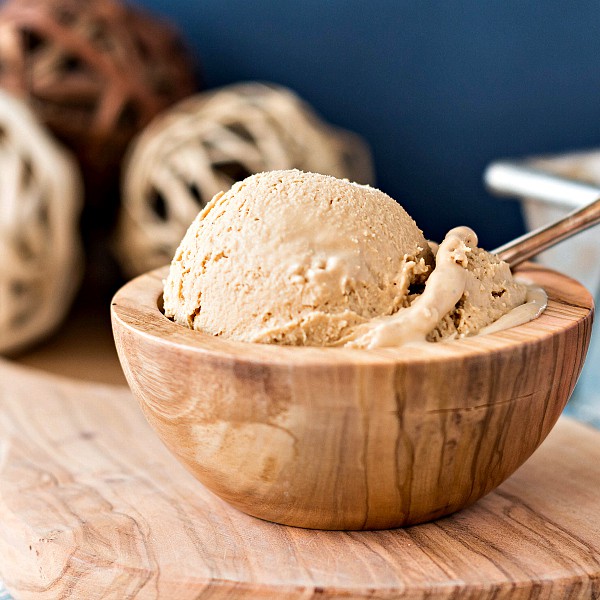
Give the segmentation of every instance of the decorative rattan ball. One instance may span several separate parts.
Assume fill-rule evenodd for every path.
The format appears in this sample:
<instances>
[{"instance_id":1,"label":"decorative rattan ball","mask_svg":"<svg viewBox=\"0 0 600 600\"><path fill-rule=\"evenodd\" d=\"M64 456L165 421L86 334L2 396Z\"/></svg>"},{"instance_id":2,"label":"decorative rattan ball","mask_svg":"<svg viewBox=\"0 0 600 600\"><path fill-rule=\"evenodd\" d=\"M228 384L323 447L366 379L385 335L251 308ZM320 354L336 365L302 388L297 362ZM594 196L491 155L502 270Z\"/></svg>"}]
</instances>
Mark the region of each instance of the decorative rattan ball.
<instances>
[{"instance_id":1,"label":"decorative rattan ball","mask_svg":"<svg viewBox=\"0 0 600 600\"><path fill-rule=\"evenodd\" d=\"M173 30L140 10L128 7L117 0L8 0L0 7L0 86L29 101L39 119L76 152L86 171L104 171L113 169L120 161L127 144L135 133L141 129L161 110L194 91L195 83L191 61L180 40Z\"/></svg>"},{"instance_id":2,"label":"decorative rattan ball","mask_svg":"<svg viewBox=\"0 0 600 600\"><path fill-rule=\"evenodd\" d=\"M78 217L82 199L80 177L77 163L53 139L25 104L4 92L0 92L0 222L0 353L11 353L43 337L59 324L69 308L80 281L83 263L78 230Z\"/></svg>"},{"instance_id":3,"label":"decorative rattan ball","mask_svg":"<svg viewBox=\"0 0 600 600\"><path fill-rule=\"evenodd\" d=\"M185 231L200 209L219 191L226 190L236 181L261 171L292 168L332 175L371 184L373 175L370 151L358 135L331 126L322 121L309 106L290 90L279 86L256 83L241 83L188 98L157 117L132 144L124 172L122 192L122 205L117 236L117 247L122 266L129 275L134 275L169 262Z\"/></svg>"}]
</instances>

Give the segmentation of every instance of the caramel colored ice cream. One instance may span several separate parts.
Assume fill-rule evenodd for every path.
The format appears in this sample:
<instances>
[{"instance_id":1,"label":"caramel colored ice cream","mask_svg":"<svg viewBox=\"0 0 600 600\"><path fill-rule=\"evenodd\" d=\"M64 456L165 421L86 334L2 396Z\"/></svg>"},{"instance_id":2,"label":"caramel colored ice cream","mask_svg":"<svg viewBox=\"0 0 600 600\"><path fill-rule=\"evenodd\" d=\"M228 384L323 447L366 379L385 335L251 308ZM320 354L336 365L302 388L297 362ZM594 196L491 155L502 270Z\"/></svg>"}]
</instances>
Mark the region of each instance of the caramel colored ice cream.
<instances>
[{"instance_id":1,"label":"caramel colored ice cream","mask_svg":"<svg viewBox=\"0 0 600 600\"><path fill-rule=\"evenodd\" d=\"M469 228L452 229L438 248L435 258L420 229L399 204L379 190L328 176L291 170L260 173L234 185L228 192L217 194L190 226L173 259L164 290L164 313L182 325L218 336L241 341L293 345L374 347L399 345L425 339L432 341L474 334L526 300L527 286L515 281L507 264L477 247L477 237Z\"/></svg>"},{"instance_id":2,"label":"caramel colored ice cream","mask_svg":"<svg viewBox=\"0 0 600 600\"><path fill-rule=\"evenodd\" d=\"M165 287L164 302L165 314L181 324L216 335L243 341L297 345L331 345L350 332L353 327L380 315L390 315L408 305L411 285L424 282L434 258L422 233L401 206L381 191L328 176L290 170L260 173L234 185L228 192L217 195L197 217L189 229L175 255Z\"/></svg>"}]
</instances>

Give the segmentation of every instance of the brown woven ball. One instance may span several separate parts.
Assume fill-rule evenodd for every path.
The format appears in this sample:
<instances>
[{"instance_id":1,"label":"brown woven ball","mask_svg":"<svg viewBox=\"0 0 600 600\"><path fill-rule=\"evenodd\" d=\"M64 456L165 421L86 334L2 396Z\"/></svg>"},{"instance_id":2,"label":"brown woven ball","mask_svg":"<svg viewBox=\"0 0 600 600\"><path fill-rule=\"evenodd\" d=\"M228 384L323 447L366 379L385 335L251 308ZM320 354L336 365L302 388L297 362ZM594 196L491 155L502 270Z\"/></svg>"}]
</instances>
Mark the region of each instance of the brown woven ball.
<instances>
[{"instance_id":1,"label":"brown woven ball","mask_svg":"<svg viewBox=\"0 0 600 600\"><path fill-rule=\"evenodd\" d=\"M346 178L362 183L373 183L373 173L370 152L363 140L357 135L330 125L319 118L311 107L287 88L250 81L191 96L158 116L132 144L123 174L122 201L117 238L119 260L127 274L134 275L169 262L184 233L200 209L219 191L228 189L236 181L260 171L295 168Z\"/></svg>"},{"instance_id":2,"label":"brown woven ball","mask_svg":"<svg viewBox=\"0 0 600 600\"><path fill-rule=\"evenodd\" d=\"M41 121L74 150L87 170L102 172L118 165L127 144L135 133L145 126L157 113L177 100L191 93L195 88L192 62L180 39L172 29L149 15L115 0L8 0L0 6L0 86L27 100Z\"/></svg>"}]
</instances>

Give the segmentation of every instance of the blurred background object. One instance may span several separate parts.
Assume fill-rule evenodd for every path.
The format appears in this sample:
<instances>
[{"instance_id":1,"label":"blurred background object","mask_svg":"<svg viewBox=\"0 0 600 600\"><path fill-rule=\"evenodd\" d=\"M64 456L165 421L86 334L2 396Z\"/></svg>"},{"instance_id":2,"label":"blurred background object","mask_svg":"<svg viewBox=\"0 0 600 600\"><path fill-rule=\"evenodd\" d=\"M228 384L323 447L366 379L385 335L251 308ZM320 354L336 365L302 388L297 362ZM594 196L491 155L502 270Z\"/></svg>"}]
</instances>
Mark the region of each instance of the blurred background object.
<instances>
[{"instance_id":1,"label":"blurred background object","mask_svg":"<svg viewBox=\"0 0 600 600\"><path fill-rule=\"evenodd\" d=\"M539 255L536 260L547 266L568 274L583 283L594 295L597 303L600 302L600 234L598 228L592 228ZM600 427L600 335L600 322L596 321L588 355L572 401L567 409L575 416ZM600 185L600 150L567 153L560 155L532 158L527 161L537 168L571 179ZM577 207L566 200L562 202L543 201L530 198L522 198L522 205L526 223L529 229L540 227L565 215Z\"/></svg>"},{"instance_id":2,"label":"blurred background object","mask_svg":"<svg viewBox=\"0 0 600 600\"><path fill-rule=\"evenodd\" d=\"M133 276L169 263L186 230L199 211L218 192L228 190L233 183L261 171L296 168L306 171L317 172L368 184L374 181L369 149L357 135L331 126L320 119L313 109L290 90L283 87L255 82L247 82L196 95L183 101L156 118L134 143L123 173L122 206L117 238L118 254L125 272Z\"/></svg>"},{"instance_id":3,"label":"blurred background object","mask_svg":"<svg viewBox=\"0 0 600 600\"><path fill-rule=\"evenodd\" d=\"M592 292L600 292L600 232L596 229L590 229L565 242L540 254L536 259L543 264L568 274L581 282ZM575 152L561 155L531 158L527 161L534 167L574 180L590 183L600 186L600 150L585 152ZM579 206L568 201L546 201L530 198L522 198L523 212L528 229L538 228L565 215Z\"/></svg>"},{"instance_id":4,"label":"blurred background object","mask_svg":"<svg viewBox=\"0 0 600 600\"><path fill-rule=\"evenodd\" d=\"M52 138L24 103L0 90L0 226L0 354L11 353L40 340L58 326L70 308L72 300L81 280L82 260L78 221L82 200L82 190L77 163Z\"/></svg>"},{"instance_id":5,"label":"blurred background object","mask_svg":"<svg viewBox=\"0 0 600 600\"><path fill-rule=\"evenodd\" d=\"M114 284L107 248L108 231L112 228L117 212L119 167L127 144L159 111L196 90L194 62L174 29L144 11L116 0L6 0L0 7L0 86L27 101L40 120L78 156L83 172L86 190L82 226L89 267L87 271L88 287L111 288Z\"/></svg>"}]
</instances>

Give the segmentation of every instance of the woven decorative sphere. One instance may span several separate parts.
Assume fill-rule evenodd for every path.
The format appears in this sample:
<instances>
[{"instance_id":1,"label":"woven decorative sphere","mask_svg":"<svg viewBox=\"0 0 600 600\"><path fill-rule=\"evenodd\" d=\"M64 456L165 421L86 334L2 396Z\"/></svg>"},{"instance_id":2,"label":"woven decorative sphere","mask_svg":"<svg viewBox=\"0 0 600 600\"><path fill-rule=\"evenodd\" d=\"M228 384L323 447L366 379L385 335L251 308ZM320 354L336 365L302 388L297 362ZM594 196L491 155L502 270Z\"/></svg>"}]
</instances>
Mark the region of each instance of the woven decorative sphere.
<instances>
[{"instance_id":1,"label":"woven decorative sphere","mask_svg":"<svg viewBox=\"0 0 600 600\"><path fill-rule=\"evenodd\" d=\"M55 142L25 104L4 92L0 93L0 354L13 352L39 339L54 329L66 314L81 279L82 259L78 229L78 220L81 203L82 189L77 163Z\"/></svg>"},{"instance_id":2,"label":"woven decorative sphere","mask_svg":"<svg viewBox=\"0 0 600 600\"><path fill-rule=\"evenodd\" d=\"M132 144L124 172L122 191L122 205L117 237L118 254L124 269L130 276L169 263L184 233L200 209L219 191L226 190L235 182L257 172L293 168L345 178L362 183L371 183L373 179L372 162L368 148L359 136L324 123L308 105L287 88L259 83L241 83L188 98L157 117Z\"/></svg>"},{"instance_id":3,"label":"woven decorative sphere","mask_svg":"<svg viewBox=\"0 0 600 600\"><path fill-rule=\"evenodd\" d=\"M135 133L145 126L159 111L192 92L195 84L191 62L179 38L170 28L153 18L116 0L7 0L0 7L0 86L29 101L38 117L62 140L73 148L87 170L102 172L119 164L127 144Z\"/></svg>"}]
</instances>

